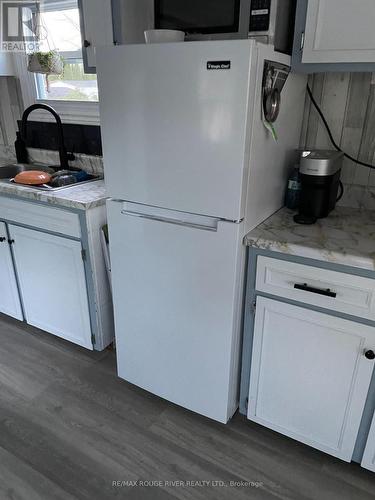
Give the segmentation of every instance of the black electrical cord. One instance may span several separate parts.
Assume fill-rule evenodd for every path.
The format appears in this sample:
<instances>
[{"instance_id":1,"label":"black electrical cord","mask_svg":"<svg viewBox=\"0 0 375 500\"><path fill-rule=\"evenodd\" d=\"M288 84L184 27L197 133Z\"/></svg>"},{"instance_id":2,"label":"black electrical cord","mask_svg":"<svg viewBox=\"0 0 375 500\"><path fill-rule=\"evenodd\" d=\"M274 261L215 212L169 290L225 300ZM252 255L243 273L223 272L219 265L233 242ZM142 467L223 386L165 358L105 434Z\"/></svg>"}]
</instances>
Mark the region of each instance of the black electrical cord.
<instances>
[{"instance_id":1,"label":"black electrical cord","mask_svg":"<svg viewBox=\"0 0 375 500\"><path fill-rule=\"evenodd\" d=\"M307 83L307 91L312 103L316 109L320 117L321 118L329 136L331 142L336 150L343 153L346 158L357 164L371 169L375 169L375 165L363 162L359 160L344 152L336 143L329 126L327 121L323 113L315 99L312 93L310 86Z\"/></svg>"}]
</instances>

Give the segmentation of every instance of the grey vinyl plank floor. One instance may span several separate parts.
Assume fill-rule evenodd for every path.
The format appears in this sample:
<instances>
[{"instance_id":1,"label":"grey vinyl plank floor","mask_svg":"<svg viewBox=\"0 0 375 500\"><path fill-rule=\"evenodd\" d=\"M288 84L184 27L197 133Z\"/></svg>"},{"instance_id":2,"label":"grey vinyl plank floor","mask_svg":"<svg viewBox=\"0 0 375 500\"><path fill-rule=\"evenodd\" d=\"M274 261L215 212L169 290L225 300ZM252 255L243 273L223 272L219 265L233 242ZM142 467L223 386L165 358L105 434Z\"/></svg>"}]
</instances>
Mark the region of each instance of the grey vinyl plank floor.
<instances>
[{"instance_id":1,"label":"grey vinyl plank floor","mask_svg":"<svg viewBox=\"0 0 375 500\"><path fill-rule=\"evenodd\" d=\"M113 351L95 353L87 351L11 319L0 315L0 499L25 500L104 500L108 499L173 500L247 499L336 500L370 500L375 498L375 475L354 464L347 464L250 422L238 415L226 426L179 408L122 381L116 375L116 361Z\"/></svg>"}]
</instances>

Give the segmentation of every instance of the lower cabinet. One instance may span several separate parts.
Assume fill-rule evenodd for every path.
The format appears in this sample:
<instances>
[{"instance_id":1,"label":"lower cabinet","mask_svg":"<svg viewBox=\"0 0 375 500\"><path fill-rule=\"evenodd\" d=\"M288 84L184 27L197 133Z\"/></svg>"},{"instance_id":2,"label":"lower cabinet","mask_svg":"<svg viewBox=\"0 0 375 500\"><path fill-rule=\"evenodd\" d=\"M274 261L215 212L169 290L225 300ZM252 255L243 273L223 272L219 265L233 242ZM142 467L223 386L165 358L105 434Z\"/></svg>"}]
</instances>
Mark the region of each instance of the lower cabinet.
<instances>
[{"instance_id":1,"label":"lower cabinet","mask_svg":"<svg viewBox=\"0 0 375 500\"><path fill-rule=\"evenodd\" d=\"M9 229L16 269L19 277L20 294L22 298L25 317L27 323L89 349L93 348L91 336L91 328L81 242L10 224Z\"/></svg>"},{"instance_id":2,"label":"lower cabinet","mask_svg":"<svg viewBox=\"0 0 375 500\"><path fill-rule=\"evenodd\" d=\"M368 436L367 443L362 461L361 465L365 468L374 472L375 472L375 412L374 415L371 428Z\"/></svg>"},{"instance_id":3,"label":"lower cabinet","mask_svg":"<svg viewBox=\"0 0 375 500\"><path fill-rule=\"evenodd\" d=\"M375 328L263 297L257 297L248 409L249 419L346 461L351 461L374 366L371 351L375 351ZM375 423L368 456L374 467L375 453Z\"/></svg>"},{"instance_id":4,"label":"lower cabinet","mask_svg":"<svg viewBox=\"0 0 375 500\"><path fill-rule=\"evenodd\" d=\"M7 231L5 223L0 222L0 312L21 320L23 319L17 284L8 238Z\"/></svg>"}]
</instances>

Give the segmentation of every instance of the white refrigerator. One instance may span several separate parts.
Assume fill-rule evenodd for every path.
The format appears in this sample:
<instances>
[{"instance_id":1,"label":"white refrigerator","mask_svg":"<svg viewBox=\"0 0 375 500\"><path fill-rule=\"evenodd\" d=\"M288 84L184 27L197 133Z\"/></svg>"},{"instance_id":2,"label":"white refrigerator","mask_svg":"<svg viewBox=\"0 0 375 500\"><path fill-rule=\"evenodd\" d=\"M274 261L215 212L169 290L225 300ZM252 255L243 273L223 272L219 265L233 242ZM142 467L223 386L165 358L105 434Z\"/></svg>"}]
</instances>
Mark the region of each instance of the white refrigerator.
<instances>
[{"instance_id":1,"label":"white refrigerator","mask_svg":"<svg viewBox=\"0 0 375 500\"><path fill-rule=\"evenodd\" d=\"M282 93L283 105L276 125L280 140L275 141L262 123L262 85L264 60L268 59L288 64L290 58L249 40L239 40L108 47L98 50L97 58L105 179L109 197L108 209L118 369L120 377L167 400L221 422L227 422L237 409L245 253L243 238L246 232L282 206L286 177L294 149L298 146L305 92L305 77L290 75Z\"/></svg>"}]
</instances>

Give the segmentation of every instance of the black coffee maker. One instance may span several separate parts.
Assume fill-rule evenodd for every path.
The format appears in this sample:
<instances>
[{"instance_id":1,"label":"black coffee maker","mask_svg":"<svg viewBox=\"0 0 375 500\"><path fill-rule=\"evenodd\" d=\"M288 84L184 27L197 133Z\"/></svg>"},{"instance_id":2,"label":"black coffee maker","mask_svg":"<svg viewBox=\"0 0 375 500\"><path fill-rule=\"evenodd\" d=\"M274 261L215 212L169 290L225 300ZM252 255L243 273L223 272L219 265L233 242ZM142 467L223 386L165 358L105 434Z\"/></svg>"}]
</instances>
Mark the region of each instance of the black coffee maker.
<instances>
[{"instance_id":1,"label":"black coffee maker","mask_svg":"<svg viewBox=\"0 0 375 500\"><path fill-rule=\"evenodd\" d=\"M343 160L343 153L337 151L325 150L314 150L310 151L303 151L301 155L300 166L300 173L301 187L299 213L294 217L295 223L306 224L314 224L318 219L327 217L343 194L343 187L340 179Z\"/></svg>"}]
</instances>

